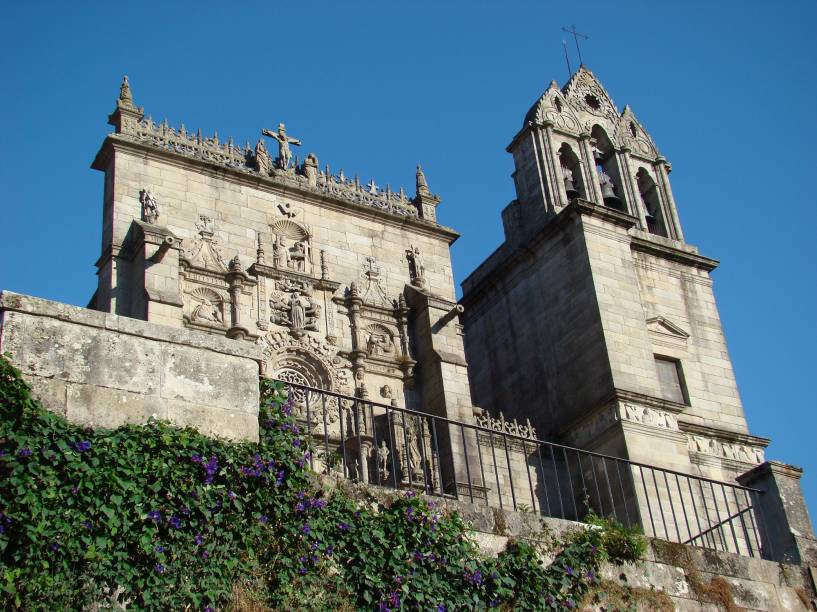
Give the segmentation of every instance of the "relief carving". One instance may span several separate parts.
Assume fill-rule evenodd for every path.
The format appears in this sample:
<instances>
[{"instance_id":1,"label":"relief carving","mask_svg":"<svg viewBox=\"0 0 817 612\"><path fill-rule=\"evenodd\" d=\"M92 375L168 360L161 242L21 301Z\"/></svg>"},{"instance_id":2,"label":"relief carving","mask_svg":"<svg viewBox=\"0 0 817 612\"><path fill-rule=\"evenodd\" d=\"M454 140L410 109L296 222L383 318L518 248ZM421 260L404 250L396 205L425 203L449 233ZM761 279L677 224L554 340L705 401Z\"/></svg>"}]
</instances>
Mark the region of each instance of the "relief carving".
<instances>
[{"instance_id":1,"label":"relief carving","mask_svg":"<svg viewBox=\"0 0 817 612\"><path fill-rule=\"evenodd\" d=\"M367 329L366 349L370 356L393 357L396 353L396 349L392 332L384 326L376 324L372 324Z\"/></svg>"},{"instance_id":2,"label":"relief carving","mask_svg":"<svg viewBox=\"0 0 817 612\"><path fill-rule=\"evenodd\" d=\"M228 265L222 254L217 240L214 235L214 224L213 219L202 214L196 224L197 234L190 240L185 240L185 247L181 258L191 266L223 272L228 271Z\"/></svg>"},{"instance_id":3,"label":"relief carving","mask_svg":"<svg viewBox=\"0 0 817 612\"><path fill-rule=\"evenodd\" d=\"M216 327L223 328L225 325L225 299L214 290L203 287L198 287L187 293L188 297L186 306L189 313L186 317L189 323L200 324L210 327Z\"/></svg>"},{"instance_id":4,"label":"relief carving","mask_svg":"<svg viewBox=\"0 0 817 612\"><path fill-rule=\"evenodd\" d=\"M307 225L294 221L289 215L273 223L270 227L274 236L273 249L273 266L278 269L307 273L312 273L313 267L313 257L310 231ZM297 213L293 212L292 217Z\"/></svg>"},{"instance_id":5,"label":"relief carving","mask_svg":"<svg viewBox=\"0 0 817 612\"><path fill-rule=\"evenodd\" d=\"M383 285L385 274L383 268L378 265L374 257L367 257L365 261L361 277L366 286L361 290L353 283L356 286L350 291L358 292L362 297L364 303L384 307L393 307L393 302L389 298Z\"/></svg>"},{"instance_id":6,"label":"relief carving","mask_svg":"<svg viewBox=\"0 0 817 612\"><path fill-rule=\"evenodd\" d=\"M270 319L273 324L289 328L294 335L300 335L307 331L319 331L318 323L320 316L321 306L314 301L311 294L311 287L308 283L283 279L275 282L275 288L269 300L271 315Z\"/></svg>"},{"instance_id":7,"label":"relief carving","mask_svg":"<svg viewBox=\"0 0 817 612\"><path fill-rule=\"evenodd\" d=\"M687 434L687 441L688 449L692 452L754 464L760 463L764 461L763 449L739 443L723 442L713 438L692 434Z\"/></svg>"},{"instance_id":8,"label":"relief carving","mask_svg":"<svg viewBox=\"0 0 817 612\"><path fill-rule=\"evenodd\" d=\"M619 411L621 418L627 421L638 423L659 428L678 431L678 426L677 417L670 413L663 411L649 408L649 407L625 403L622 410Z\"/></svg>"}]
</instances>

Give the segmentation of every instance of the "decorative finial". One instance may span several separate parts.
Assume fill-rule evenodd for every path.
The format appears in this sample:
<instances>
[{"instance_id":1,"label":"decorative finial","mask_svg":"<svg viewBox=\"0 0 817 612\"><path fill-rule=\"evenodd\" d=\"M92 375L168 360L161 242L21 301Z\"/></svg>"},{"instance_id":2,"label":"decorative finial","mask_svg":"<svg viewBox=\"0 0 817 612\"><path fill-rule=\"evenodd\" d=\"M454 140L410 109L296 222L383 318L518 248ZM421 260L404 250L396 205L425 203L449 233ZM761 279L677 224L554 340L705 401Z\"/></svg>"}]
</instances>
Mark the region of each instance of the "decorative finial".
<instances>
[{"instance_id":1,"label":"decorative finial","mask_svg":"<svg viewBox=\"0 0 817 612\"><path fill-rule=\"evenodd\" d=\"M430 196L431 194L430 190L429 190L425 176L421 167L418 163L416 174L416 196Z\"/></svg>"},{"instance_id":2,"label":"decorative finial","mask_svg":"<svg viewBox=\"0 0 817 612\"><path fill-rule=\"evenodd\" d=\"M128 77L126 74L123 78L122 83L120 87L119 100L127 105L132 106L133 104L133 100Z\"/></svg>"},{"instance_id":3,"label":"decorative finial","mask_svg":"<svg viewBox=\"0 0 817 612\"><path fill-rule=\"evenodd\" d=\"M233 259L229 263L229 270L232 272L242 272L242 266L240 258L238 254L236 254Z\"/></svg>"}]
</instances>

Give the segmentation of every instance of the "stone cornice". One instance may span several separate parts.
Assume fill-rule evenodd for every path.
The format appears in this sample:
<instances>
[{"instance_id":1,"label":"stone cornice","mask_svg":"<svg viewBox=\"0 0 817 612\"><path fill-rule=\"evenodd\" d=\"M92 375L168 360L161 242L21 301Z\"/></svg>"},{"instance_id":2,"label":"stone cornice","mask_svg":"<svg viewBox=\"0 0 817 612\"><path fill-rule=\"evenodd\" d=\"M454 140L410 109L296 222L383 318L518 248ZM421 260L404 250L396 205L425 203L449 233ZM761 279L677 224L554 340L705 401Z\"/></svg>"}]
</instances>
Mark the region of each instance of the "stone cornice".
<instances>
[{"instance_id":1,"label":"stone cornice","mask_svg":"<svg viewBox=\"0 0 817 612\"><path fill-rule=\"evenodd\" d=\"M220 178L227 176L232 180L241 184L280 195L294 194L301 199L319 206L328 207L349 214L386 223L399 227L409 227L413 232L444 240L449 245L458 239L460 234L452 229L416 216L396 214L382 208L335 196L331 193L314 188L282 171L267 177L243 167L226 165L219 161L209 160L158 147L146 142L121 134L108 134L90 168L104 171L112 155L118 150L146 157L151 157L182 168L192 169Z\"/></svg>"},{"instance_id":2,"label":"stone cornice","mask_svg":"<svg viewBox=\"0 0 817 612\"><path fill-rule=\"evenodd\" d=\"M679 420L679 429L686 433L695 434L717 439L722 441L766 448L770 444L770 439L749 434L745 434L709 426Z\"/></svg>"},{"instance_id":3,"label":"stone cornice","mask_svg":"<svg viewBox=\"0 0 817 612\"><path fill-rule=\"evenodd\" d=\"M674 261L699 269L710 272L716 268L720 262L717 260L684 250L660 243L654 240L633 236L631 240L631 249L636 252L640 252L648 254L664 259Z\"/></svg>"}]
</instances>

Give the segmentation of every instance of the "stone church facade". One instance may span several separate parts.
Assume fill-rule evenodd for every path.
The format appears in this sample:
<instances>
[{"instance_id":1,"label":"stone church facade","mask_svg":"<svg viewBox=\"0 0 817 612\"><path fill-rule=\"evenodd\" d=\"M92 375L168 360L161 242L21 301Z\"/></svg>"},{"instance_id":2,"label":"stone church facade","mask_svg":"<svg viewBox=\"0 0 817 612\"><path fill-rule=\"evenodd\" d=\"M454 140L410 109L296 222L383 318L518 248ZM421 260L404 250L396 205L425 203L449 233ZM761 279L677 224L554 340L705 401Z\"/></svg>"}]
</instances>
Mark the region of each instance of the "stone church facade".
<instances>
[{"instance_id":1,"label":"stone church facade","mask_svg":"<svg viewBox=\"0 0 817 612\"><path fill-rule=\"evenodd\" d=\"M280 125L276 131L265 130L255 147L243 147L153 122L134 104L127 77L110 120L116 131L107 137L91 167L105 173L102 248L98 263L98 288L89 306L97 310L254 343L262 347L264 375L342 394L369 398L456 419L470 418L471 409L461 329L453 317L457 310L449 247L459 234L435 221L438 198L430 191L419 165L414 196L358 180L319 166L317 157L309 152L301 163L292 155L293 147L302 145ZM278 146L277 158L266 149L265 136Z\"/></svg>"},{"instance_id":2,"label":"stone church facade","mask_svg":"<svg viewBox=\"0 0 817 612\"><path fill-rule=\"evenodd\" d=\"M800 490L798 468L763 460L768 440L749 434L709 277L717 263L686 242L669 181L670 166L629 106L620 113L594 74L582 66L561 89L553 82L530 110L508 148L514 159L516 198L502 212L506 241L463 281L463 300L457 301L449 251L458 233L436 222L439 202L418 165L413 195L321 167L316 154L294 155L304 145L281 124L244 146L153 121L135 102L126 76L108 122L113 126L91 165L104 174L102 238L96 290L86 309L6 292L0 293L0 352L8 351L46 406L75 422L108 428L158 417L223 438L258 440L259 375L288 382L299 421L315 442L309 465L320 473L514 510L526 508L546 516L580 521L587 507L643 528L649 535L746 555L793 562L813 558L817 549Z\"/></svg>"},{"instance_id":3,"label":"stone church facade","mask_svg":"<svg viewBox=\"0 0 817 612\"><path fill-rule=\"evenodd\" d=\"M762 461L768 440L749 434L712 289L711 271L719 264L685 240L669 180L670 166L628 105L621 113L591 71L582 66L561 89L554 81L525 116L522 128L506 149L514 156L516 197L502 212L506 241L464 281L466 347L474 403L493 412L502 407L510 416L530 418L544 439L558 439L575 446L711 478L731 480Z\"/></svg>"}]
</instances>

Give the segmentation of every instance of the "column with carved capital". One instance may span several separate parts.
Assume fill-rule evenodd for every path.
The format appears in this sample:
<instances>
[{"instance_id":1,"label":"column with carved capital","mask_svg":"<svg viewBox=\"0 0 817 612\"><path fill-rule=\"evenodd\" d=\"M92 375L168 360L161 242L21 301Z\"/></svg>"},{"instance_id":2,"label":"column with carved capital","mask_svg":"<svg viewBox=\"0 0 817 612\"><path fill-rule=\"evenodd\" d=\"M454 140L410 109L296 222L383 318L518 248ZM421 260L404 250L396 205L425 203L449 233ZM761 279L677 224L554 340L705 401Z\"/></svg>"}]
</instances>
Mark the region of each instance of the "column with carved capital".
<instances>
[{"instance_id":1,"label":"column with carved capital","mask_svg":"<svg viewBox=\"0 0 817 612\"><path fill-rule=\"evenodd\" d=\"M661 187L660 191L664 197L672 219L672 229L671 234L676 240L684 241L684 237L675 202L668 176L671 167L668 161L664 157L659 157L656 164L656 169Z\"/></svg>"},{"instance_id":2,"label":"column with carved capital","mask_svg":"<svg viewBox=\"0 0 817 612\"><path fill-rule=\"evenodd\" d=\"M586 174L585 178L586 196L587 199L597 204L603 204L603 199L601 195L601 189L596 170L595 162L590 145L590 141L591 137L590 133L586 132L579 136L583 170Z\"/></svg>"}]
</instances>

